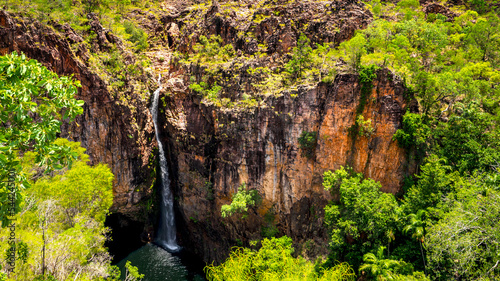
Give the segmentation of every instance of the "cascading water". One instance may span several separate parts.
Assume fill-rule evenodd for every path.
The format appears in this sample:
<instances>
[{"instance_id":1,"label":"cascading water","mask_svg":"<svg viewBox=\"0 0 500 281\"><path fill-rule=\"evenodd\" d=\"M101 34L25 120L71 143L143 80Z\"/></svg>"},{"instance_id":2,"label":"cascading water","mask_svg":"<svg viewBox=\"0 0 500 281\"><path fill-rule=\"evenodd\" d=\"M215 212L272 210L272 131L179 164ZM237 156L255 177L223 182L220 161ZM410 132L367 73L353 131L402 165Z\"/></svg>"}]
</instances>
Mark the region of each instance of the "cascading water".
<instances>
[{"instance_id":1,"label":"cascading water","mask_svg":"<svg viewBox=\"0 0 500 281\"><path fill-rule=\"evenodd\" d=\"M179 251L180 249L176 242L176 230L173 206L173 197L170 188L170 182L167 163L162 144L160 139L157 121L158 117L158 106L159 94L162 89L161 80L161 75L159 75L158 84L158 88L154 93L154 97L151 112L154 124L156 138L158 143L161 174L161 193L162 197L160 209L160 221L156 239L156 243L168 250L174 252Z\"/></svg>"}]
</instances>

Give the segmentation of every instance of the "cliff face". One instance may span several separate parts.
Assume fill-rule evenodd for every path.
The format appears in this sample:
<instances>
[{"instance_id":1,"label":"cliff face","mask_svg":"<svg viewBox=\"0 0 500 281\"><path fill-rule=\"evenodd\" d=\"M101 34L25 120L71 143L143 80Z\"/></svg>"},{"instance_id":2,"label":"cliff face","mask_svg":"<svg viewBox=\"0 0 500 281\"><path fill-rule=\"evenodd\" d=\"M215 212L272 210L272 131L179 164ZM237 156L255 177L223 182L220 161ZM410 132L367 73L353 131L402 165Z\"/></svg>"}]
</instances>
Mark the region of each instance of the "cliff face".
<instances>
[{"instance_id":1,"label":"cliff face","mask_svg":"<svg viewBox=\"0 0 500 281\"><path fill-rule=\"evenodd\" d=\"M195 65L183 68L172 62L170 76L163 81L167 86L163 94L159 122L162 127L162 140L167 149L174 195L180 244L203 257L205 261L224 259L232 246L260 239L267 232L276 230L293 238L302 254L312 256L326 253L327 234L323 224L323 208L332 197L322 186L322 176L325 170L334 170L343 165L350 165L356 171L381 182L384 191L395 193L399 191L404 176L412 173L406 154L392 138L408 105L403 84L387 71L379 70L368 95L362 102L358 75L339 74L332 83L311 84L287 91L280 95L262 98L255 107L243 109L219 107L202 103L200 96L187 88L191 76L200 77L206 74ZM68 26L55 25L58 33L32 20L18 19L0 11L0 53L21 51L62 75L73 75L83 83L77 98L85 100L84 113L74 124L66 124L61 135L80 142L86 147L93 163L104 162L110 166L115 176L113 211L119 214L112 220L120 228L127 217L143 223L148 220L145 201L155 196L150 187L154 179L151 157L155 142L152 120L148 110L148 99L140 98L135 91L127 92L130 102L126 105L108 91L107 82L89 70L86 46L78 43L82 39ZM295 46L300 30L314 43L331 42L337 44L351 37L356 29L365 27L372 17L360 2L348 1L325 3L307 2L299 5L280 3L273 6L258 6L254 0L247 3L233 11L223 4L216 4L198 10L167 6L159 17L137 12L133 17L138 18L154 38L164 38L154 43L158 49L152 59L154 69L163 71L168 68L169 59L161 44L166 44L180 52L191 52L196 38L202 35L220 35L225 44L232 44L236 52L250 55L259 51L262 45L266 46L267 58L227 71L239 74L238 79L230 78L224 86L224 96L235 99L243 91L253 91L254 78L246 75L249 65L278 67L289 59L288 52ZM242 219L237 215L221 219L221 205L230 203L231 197L242 183L258 191L262 202L249 210L248 218ZM120 44L119 39L103 29L96 17L89 15L89 27L97 35L90 51L103 51ZM355 123L359 103L365 103L362 114L366 120L371 119L373 132L370 136L361 136L349 130ZM298 141L303 132L318 133L309 158ZM136 228L144 225L129 224Z\"/></svg>"},{"instance_id":2,"label":"cliff face","mask_svg":"<svg viewBox=\"0 0 500 281\"><path fill-rule=\"evenodd\" d=\"M274 223L282 233L291 236L299 244L312 240L309 245L325 244L327 237L322 222L322 210L331 196L322 186L322 176L325 171L338 169L342 165L349 165L356 171L381 182L385 192L397 193L408 170L406 154L391 137L399 127L404 110L408 105L404 98L405 88L387 71L378 71L362 114L367 119L371 119L374 131L369 137L350 134L349 129L355 122L355 117L361 94L357 75L338 75L332 84L322 83L315 87L302 88L278 98L270 98L260 107L250 112L222 111L199 104L194 96L179 94L169 97L166 113L176 181L177 202L182 220L181 239L192 241L203 241L203 247L192 247L208 260L223 258L226 251L238 241L245 243L260 238L262 228ZM221 218L220 210L222 205L230 203L231 196L244 181L249 189L257 189L263 201L251 210L248 218L241 219L236 215L230 218ZM304 156L298 141L302 131L317 132L317 142L311 158ZM272 222L262 219L267 214L272 216ZM315 253L321 252L319 245Z\"/></svg>"},{"instance_id":3,"label":"cliff face","mask_svg":"<svg viewBox=\"0 0 500 281\"><path fill-rule=\"evenodd\" d=\"M399 193L404 176L412 173L412 166L408 164L407 154L392 139L409 104L404 97L406 90L401 82L386 70L379 70L369 93L362 95L358 75L338 74L332 83L306 83L302 86L292 87L277 95L255 95L255 85L262 77L248 75L249 71L260 67L279 70L290 58L290 53L297 43L300 34L305 34L312 43L330 42L337 45L353 36L355 30L363 28L371 21L371 13L358 1L327 2L301 1L251 1L247 3L228 1L215 1L209 6L200 6L165 22L167 29L179 27L169 42L177 51L189 57L199 49L195 44L202 35L206 37L220 36L222 45L231 45L238 57L217 68L214 61L207 58L180 63L176 57L172 60L164 111L175 189L180 239L186 241L203 241L203 245L184 243L187 247L201 255L207 261L224 259L232 246L239 244L248 245L273 230L292 237L302 255L311 256L327 253L328 234L323 224L323 208L332 197L322 186L323 172L347 165L369 177L381 182L385 192ZM231 202L231 197L243 182L248 188L257 190L262 201L250 210L247 219L237 215L221 218L221 206ZM202 95L188 89L186 85L204 82L223 86L219 96L236 104L246 94L253 96L257 102L253 107L227 106L207 102ZM352 129L359 114L371 122L371 135L361 135ZM303 132L317 135L309 150L298 143Z\"/></svg>"}]
</instances>

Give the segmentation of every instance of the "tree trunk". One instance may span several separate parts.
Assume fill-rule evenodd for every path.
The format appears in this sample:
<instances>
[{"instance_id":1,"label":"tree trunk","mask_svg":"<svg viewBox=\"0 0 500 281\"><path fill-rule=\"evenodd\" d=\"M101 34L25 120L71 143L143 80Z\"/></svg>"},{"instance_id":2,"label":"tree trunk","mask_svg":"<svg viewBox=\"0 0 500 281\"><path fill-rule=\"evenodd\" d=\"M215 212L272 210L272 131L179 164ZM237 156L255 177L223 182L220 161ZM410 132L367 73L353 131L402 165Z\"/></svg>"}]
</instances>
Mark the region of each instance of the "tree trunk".
<instances>
[{"instance_id":1,"label":"tree trunk","mask_svg":"<svg viewBox=\"0 0 500 281\"><path fill-rule=\"evenodd\" d=\"M45 229L43 226L42 231L43 246L42 249L42 276L45 276Z\"/></svg>"},{"instance_id":2,"label":"tree trunk","mask_svg":"<svg viewBox=\"0 0 500 281\"><path fill-rule=\"evenodd\" d=\"M419 239L419 243L422 257L424 268L424 272L427 276L426 269L425 260L422 244L422 243Z\"/></svg>"}]
</instances>

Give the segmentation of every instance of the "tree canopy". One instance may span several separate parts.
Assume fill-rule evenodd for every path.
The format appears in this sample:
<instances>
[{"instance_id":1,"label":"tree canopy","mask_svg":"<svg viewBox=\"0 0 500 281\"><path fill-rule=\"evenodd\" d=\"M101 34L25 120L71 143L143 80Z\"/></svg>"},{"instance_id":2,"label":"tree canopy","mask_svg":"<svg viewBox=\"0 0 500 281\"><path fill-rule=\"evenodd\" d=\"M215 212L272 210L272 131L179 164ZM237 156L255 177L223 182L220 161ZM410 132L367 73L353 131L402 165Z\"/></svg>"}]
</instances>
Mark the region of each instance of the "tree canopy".
<instances>
[{"instance_id":1,"label":"tree canopy","mask_svg":"<svg viewBox=\"0 0 500 281\"><path fill-rule=\"evenodd\" d=\"M214 281L217 280L249 280L263 280L344 280L354 280L355 275L351 267L345 263L338 264L332 268L315 270L314 265L301 257L294 258L292 254L294 251L291 238L284 236L280 238L265 239L261 240L262 246L258 251L247 248L237 248L232 251L229 258L222 264L218 266L210 265L205 268L208 280Z\"/></svg>"},{"instance_id":2,"label":"tree canopy","mask_svg":"<svg viewBox=\"0 0 500 281\"><path fill-rule=\"evenodd\" d=\"M24 258L16 262L14 272L8 277L14 280L31 280L37 276L49 275L58 280L93 280L112 276L111 257L103 243L108 239L109 231L104 225L104 220L112 204L113 197L112 184L114 177L109 168L105 165L100 164L93 166L87 165L88 157L80 144L63 139L55 139L54 145L69 147L71 153L78 155L71 168L64 168L47 175L40 174L41 169L36 163L37 156L35 152L26 152L19 161L30 182L30 188L20 191L24 194L19 213L14 217L16 224L16 245L25 245L25 251L21 253ZM5 252L10 247L7 239L0 239L0 252ZM1 228L2 237L8 237L9 228Z\"/></svg>"},{"instance_id":3,"label":"tree canopy","mask_svg":"<svg viewBox=\"0 0 500 281\"><path fill-rule=\"evenodd\" d=\"M24 54L12 53L0 57L0 194L1 207L0 218L4 226L7 220L6 209L8 197L7 182L14 182L17 191L27 187L28 183L27 178L22 172L17 156L27 151L34 151L36 155L35 163L44 166L47 170L58 169L71 164L71 160L76 157L69 147L54 144L57 135L60 131L60 127L63 120L73 121L76 116L83 112L82 106L85 102L75 99L79 82L69 77L60 77L43 66L35 60L28 60ZM18 193L15 200L18 207L21 199Z\"/></svg>"}]
</instances>

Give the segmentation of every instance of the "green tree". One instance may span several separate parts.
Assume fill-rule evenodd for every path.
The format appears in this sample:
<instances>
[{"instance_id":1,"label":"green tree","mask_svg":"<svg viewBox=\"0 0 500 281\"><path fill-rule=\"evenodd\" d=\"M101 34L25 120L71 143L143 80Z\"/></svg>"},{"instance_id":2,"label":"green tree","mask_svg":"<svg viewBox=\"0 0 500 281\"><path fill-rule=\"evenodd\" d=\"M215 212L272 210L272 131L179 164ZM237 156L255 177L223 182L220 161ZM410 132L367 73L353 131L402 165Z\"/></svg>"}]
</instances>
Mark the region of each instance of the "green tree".
<instances>
[{"instance_id":1,"label":"green tree","mask_svg":"<svg viewBox=\"0 0 500 281\"><path fill-rule=\"evenodd\" d=\"M291 238L285 236L280 238L265 239L261 241L262 247L257 251L246 248L236 248L231 252L229 257L225 262L218 266L210 265L205 268L207 279L211 281L220 280L233 281L245 280L249 281L304 280L354 280L355 276L354 272L350 266L346 263L342 263L328 269L322 268L317 272L313 264L307 261L300 256L296 258L292 256L294 251Z\"/></svg>"},{"instance_id":2,"label":"green tree","mask_svg":"<svg viewBox=\"0 0 500 281\"><path fill-rule=\"evenodd\" d=\"M49 170L58 169L70 164L76 155L71 153L70 147L53 144L59 131L62 120L69 119L70 121L83 112L82 106L84 102L73 98L77 92L78 82L68 77L59 77L54 73L50 71L35 60L27 60L25 56L14 52L4 56L0 56L0 121L2 125L0 129L0 201L1 205L0 216L3 226L7 221L7 200L8 195L6 183L10 180L7 175L13 171L16 190L16 205L19 206L21 202L20 191L28 185L27 177L22 173L22 167L17 159L17 155L26 151L36 151L36 163L45 167Z\"/></svg>"},{"instance_id":3,"label":"green tree","mask_svg":"<svg viewBox=\"0 0 500 281\"><path fill-rule=\"evenodd\" d=\"M429 279L422 272L414 271L413 265L401 260L396 260L385 258L383 253L385 247L380 246L377 250L376 254L370 252L363 256L363 260L364 264L361 265L359 269L360 273L365 274L376 280L382 281L386 280L411 281L428 281Z\"/></svg>"},{"instance_id":4,"label":"green tree","mask_svg":"<svg viewBox=\"0 0 500 281\"><path fill-rule=\"evenodd\" d=\"M500 21L496 15L493 15L487 18L479 18L475 24L468 29L467 38L473 45L469 47L477 47L479 50L479 55L478 59L483 60L481 61L497 60L498 49L500 46Z\"/></svg>"},{"instance_id":5,"label":"green tree","mask_svg":"<svg viewBox=\"0 0 500 281\"><path fill-rule=\"evenodd\" d=\"M53 144L68 146L77 157L71 168L65 168L44 176L31 184L30 188L23 191L24 195L21 210L16 216L16 239L26 244L26 262L16 262L15 272L9 276L13 280L32 280L36 275L46 276L50 275L60 280L91 280L110 277L111 257L104 245L110 231L104 225L105 218L112 204L113 197L112 184L114 176L107 166L99 164L91 167L87 163L88 157L78 143L74 143L63 139L57 139ZM26 174L33 176L40 177L40 167L36 163L37 155L33 152L26 152L20 162ZM0 252L4 252L8 247L8 240L1 238L0 243ZM1 228L0 232L2 238L8 236L8 228Z\"/></svg>"},{"instance_id":6,"label":"green tree","mask_svg":"<svg viewBox=\"0 0 500 281\"><path fill-rule=\"evenodd\" d=\"M455 108L460 113L450 117L448 122L439 124L432 133L439 145L436 151L440 156L448 160L449 165L462 174L468 174L472 173L476 170L483 171L492 171L497 164L500 163L500 130L495 116L486 112L480 106L477 102L473 101L468 104L458 103Z\"/></svg>"},{"instance_id":7,"label":"green tree","mask_svg":"<svg viewBox=\"0 0 500 281\"><path fill-rule=\"evenodd\" d=\"M380 246L377 251L376 255L372 253L368 253L363 256L363 262L365 263L360 266L359 271L365 271L369 273L373 277L377 280L390 280L394 279L394 274L393 269L401 264L397 260L384 259L383 251L386 247Z\"/></svg>"},{"instance_id":8,"label":"green tree","mask_svg":"<svg viewBox=\"0 0 500 281\"><path fill-rule=\"evenodd\" d=\"M246 218L248 214L248 206L255 206L259 201L259 196L256 190L247 190L245 182L238 189L237 193L232 196L232 200L231 204L227 205L228 204L221 206L221 211L222 217L230 216L236 213L242 214L242 218Z\"/></svg>"},{"instance_id":9,"label":"green tree","mask_svg":"<svg viewBox=\"0 0 500 281\"><path fill-rule=\"evenodd\" d=\"M401 147L408 148L413 148L422 149L430 136L430 130L428 126L422 122L422 115L415 113L406 112L403 118L402 125L402 129L398 129L394 135L393 139L398 141L398 143Z\"/></svg>"},{"instance_id":10,"label":"green tree","mask_svg":"<svg viewBox=\"0 0 500 281\"><path fill-rule=\"evenodd\" d=\"M292 57L291 59L285 66L286 71L290 74L293 80L296 80L302 78L303 70L309 65L311 61L311 57L312 49L310 46L310 41L305 34L301 34L297 43L297 46L293 48Z\"/></svg>"},{"instance_id":11,"label":"green tree","mask_svg":"<svg viewBox=\"0 0 500 281\"><path fill-rule=\"evenodd\" d=\"M364 33L358 32L354 37L347 41L342 42L339 48L341 52L344 59L353 71L358 71L361 64L361 60L362 56L366 54L366 47L367 41L366 41Z\"/></svg>"},{"instance_id":12,"label":"green tree","mask_svg":"<svg viewBox=\"0 0 500 281\"><path fill-rule=\"evenodd\" d=\"M497 184L491 184L488 176L483 174L471 177L456 191L446 197L441 208L446 211L438 222L427 228L426 238L424 243L427 250L429 272L433 273L435 280L494 280L500 276L500 193Z\"/></svg>"},{"instance_id":13,"label":"green tree","mask_svg":"<svg viewBox=\"0 0 500 281\"><path fill-rule=\"evenodd\" d=\"M124 23L125 31L126 32L128 36L128 40L133 43L135 47L138 52L146 50L149 46L147 39L148 39L148 35L140 28L136 27L133 23L129 21L125 21Z\"/></svg>"},{"instance_id":14,"label":"green tree","mask_svg":"<svg viewBox=\"0 0 500 281\"><path fill-rule=\"evenodd\" d=\"M199 84L197 83L193 83L189 85L189 88L200 95L209 102L216 104L218 104L219 100L220 100L219 95L223 87L219 86L218 86L216 82L211 86L202 80Z\"/></svg>"},{"instance_id":15,"label":"green tree","mask_svg":"<svg viewBox=\"0 0 500 281\"><path fill-rule=\"evenodd\" d=\"M81 1L83 2L85 8L85 12L87 13L91 13L96 11L100 6L101 4L101 0L85 0Z\"/></svg>"},{"instance_id":16,"label":"green tree","mask_svg":"<svg viewBox=\"0 0 500 281\"><path fill-rule=\"evenodd\" d=\"M316 49L312 51L311 62L313 66L312 69L318 68L319 81L327 83L331 83L334 81L337 71L335 64L336 64L336 51L332 43L324 43L321 45L316 43Z\"/></svg>"},{"instance_id":17,"label":"green tree","mask_svg":"<svg viewBox=\"0 0 500 281\"><path fill-rule=\"evenodd\" d=\"M422 165L420 173L417 177L418 181L416 185L412 186L405 195L402 206L406 214L416 213L420 210L425 210L429 208L435 208L442 198L452 191L455 185L459 180L458 174L451 172L451 167L445 164L445 160L435 155L432 155L426 158L426 162Z\"/></svg>"},{"instance_id":18,"label":"green tree","mask_svg":"<svg viewBox=\"0 0 500 281\"><path fill-rule=\"evenodd\" d=\"M421 209L419 210L418 210L416 214L412 214L408 215L408 224L404 227L403 232L407 234L407 233L411 232L412 234L412 238L415 238L419 242L423 265L424 265L424 272L425 270L425 257L422 245L424 241L425 229L425 217L427 213L425 210Z\"/></svg>"},{"instance_id":19,"label":"green tree","mask_svg":"<svg viewBox=\"0 0 500 281\"><path fill-rule=\"evenodd\" d=\"M85 153L85 149L80 147L80 143L70 142L65 139L57 139L54 144L70 147L78 154L79 158L74 164L72 168L61 174L48 178L39 179L35 184L37 188L28 192L40 200L55 198L59 201L58 205L65 210L65 221L68 226L74 226L75 220L77 216L82 215L93 219L103 224L113 200L112 185L114 177L106 164L98 164L90 167L87 163L89 158Z\"/></svg>"},{"instance_id":20,"label":"green tree","mask_svg":"<svg viewBox=\"0 0 500 281\"><path fill-rule=\"evenodd\" d=\"M354 173L341 167L340 169L334 172L328 171L324 173L324 180L323 184L326 189L331 191L333 195L340 194L339 202L332 202L325 207L325 222L330 229L332 254L331 259L336 260L344 260L356 267L360 265L363 254L372 251L385 243L387 237L386 232L396 230L400 211L395 198L392 194L382 192L380 183L376 182L371 179L363 179L363 175Z\"/></svg>"},{"instance_id":21,"label":"green tree","mask_svg":"<svg viewBox=\"0 0 500 281\"><path fill-rule=\"evenodd\" d=\"M126 272L125 281L139 281L143 279L144 278L144 274L140 274L137 267L133 266L130 261L127 261L125 266L126 270Z\"/></svg>"},{"instance_id":22,"label":"green tree","mask_svg":"<svg viewBox=\"0 0 500 281\"><path fill-rule=\"evenodd\" d=\"M387 231L386 229L385 235L387 239L387 247L388 257L390 254L390 243L395 240L395 231L392 229L388 229Z\"/></svg>"}]
</instances>

